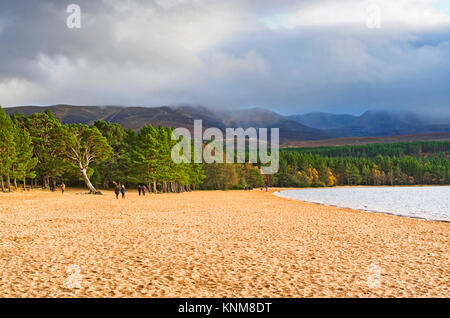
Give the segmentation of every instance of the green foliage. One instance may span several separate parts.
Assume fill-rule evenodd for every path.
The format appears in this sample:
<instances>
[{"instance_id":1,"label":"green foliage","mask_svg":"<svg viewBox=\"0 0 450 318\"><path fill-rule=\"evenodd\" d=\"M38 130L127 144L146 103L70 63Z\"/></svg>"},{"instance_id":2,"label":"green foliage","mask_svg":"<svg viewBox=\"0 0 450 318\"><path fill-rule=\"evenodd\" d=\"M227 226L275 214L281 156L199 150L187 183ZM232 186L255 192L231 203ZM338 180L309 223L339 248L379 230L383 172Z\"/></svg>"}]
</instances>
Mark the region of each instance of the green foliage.
<instances>
[{"instance_id":1,"label":"green foliage","mask_svg":"<svg viewBox=\"0 0 450 318\"><path fill-rule=\"evenodd\" d=\"M0 167L1 183L2 191L4 191L4 184L3 177L6 176L7 178L7 182L9 182L10 173L15 161L16 155L15 141L14 134L13 123L11 120L0 107ZM10 188L9 185L8 183L8 188Z\"/></svg>"},{"instance_id":2,"label":"green foliage","mask_svg":"<svg viewBox=\"0 0 450 318\"><path fill-rule=\"evenodd\" d=\"M18 116L8 117L0 107L0 164L1 186L4 192L4 187L3 178L6 177L8 189L11 190L10 183L10 179L12 178L17 189L17 179L23 180L27 177L35 177L33 170L37 163L37 158L33 158L33 149L30 136L27 131L21 127Z\"/></svg>"},{"instance_id":3,"label":"green foliage","mask_svg":"<svg viewBox=\"0 0 450 318\"><path fill-rule=\"evenodd\" d=\"M248 185L252 187L260 187L264 185L264 180L258 168L253 168L249 170L246 178L247 182Z\"/></svg>"},{"instance_id":4,"label":"green foliage","mask_svg":"<svg viewBox=\"0 0 450 318\"><path fill-rule=\"evenodd\" d=\"M191 190L200 184L204 177L202 168L200 164L190 163L174 163L171 157L171 152L173 147L178 141L172 139L172 135L173 129L161 126L157 128L150 125L142 128L136 137L136 144L132 151L130 157L132 170L131 174L136 182L140 182L148 184L149 188L156 190L157 186L162 191L176 191Z\"/></svg>"},{"instance_id":5,"label":"green foliage","mask_svg":"<svg viewBox=\"0 0 450 318\"><path fill-rule=\"evenodd\" d=\"M404 155L417 156L444 153L448 153L450 149L450 142L446 141L423 141L419 142L408 142L386 143L346 146L321 147L309 148L294 148L284 149L285 152L297 152L315 154L330 157L366 157L373 158L379 155L393 157L399 157Z\"/></svg>"},{"instance_id":6,"label":"green foliage","mask_svg":"<svg viewBox=\"0 0 450 318\"><path fill-rule=\"evenodd\" d=\"M106 139L112 150L111 156L107 159L100 163L94 163L93 166L97 173L95 176L95 182L97 185L101 184L105 188L109 188L115 180L127 180L127 174L128 176L130 162L128 154L131 150L132 146L130 142L130 136L134 136L133 131L123 129L119 124L115 124L103 121L96 121L94 125Z\"/></svg>"},{"instance_id":7,"label":"green foliage","mask_svg":"<svg viewBox=\"0 0 450 318\"><path fill-rule=\"evenodd\" d=\"M25 180L26 177L34 178L36 175L33 170L39 160L33 156L33 147L31 142L31 138L28 132L21 127L17 118L13 116L12 120L13 122L13 128L12 132L14 137L15 155L11 169L11 177L16 178L20 180Z\"/></svg>"},{"instance_id":8,"label":"green foliage","mask_svg":"<svg viewBox=\"0 0 450 318\"><path fill-rule=\"evenodd\" d=\"M26 119L22 118L23 128L27 130L31 138L31 143L33 147L33 155L37 160L35 171L42 181L43 187L47 188L50 184L50 178L54 179L59 177L65 172L70 169L70 164L64 161L62 154L65 148L64 141L64 136L65 136L63 127L58 120L54 117L50 111L46 111L45 113L35 113L31 115Z\"/></svg>"},{"instance_id":9,"label":"green foliage","mask_svg":"<svg viewBox=\"0 0 450 318\"><path fill-rule=\"evenodd\" d=\"M286 187L336 185L400 185L423 184L450 184L450 163L447 152L450 142L414 142L408 143L382 144L358 146L329 147L300 149L283 149L280 153L280 172L275 175L276 185ZM311 179L315 173L316 169L319 179L315 181ZM410 155L412 152L415 156ZM392 155L394 153L399 156Z\"/></svg>"},{"instance_id":10,"label":"green foliage","mask_svg":"<svg viewBox=\"0 0 450 318\"><path fill-rule=\"evenodd\" d=\"M450 184L450 164L448 158L449 142L420 142L298 149L285 149L280 151L280 171L274 175L261 175L259 164L221 164L173 163L171 156L172 147L181 140L172 140L173 128L145 126L138 132L124 129L119 125L102 121L95 122L93 126L78 124L63 125L49 112L32 114L28 117L17 113L10 117L0 108L0 184L3 191L7 188L11 189L10 180L26 183L26 179L36 179L44 188L63 180L66 184L81 186L83 181L91 191L96 192L94 185L106 188L118 183L127 183L131 185L146 184L150 191L176 192L189 191L199 187L203 189L241 189L245 186L258 187L266 184L284 187L317 187L343 185L377 185ZM195 148L191 147L192 155Z\"/></svg>"}]
</instances>

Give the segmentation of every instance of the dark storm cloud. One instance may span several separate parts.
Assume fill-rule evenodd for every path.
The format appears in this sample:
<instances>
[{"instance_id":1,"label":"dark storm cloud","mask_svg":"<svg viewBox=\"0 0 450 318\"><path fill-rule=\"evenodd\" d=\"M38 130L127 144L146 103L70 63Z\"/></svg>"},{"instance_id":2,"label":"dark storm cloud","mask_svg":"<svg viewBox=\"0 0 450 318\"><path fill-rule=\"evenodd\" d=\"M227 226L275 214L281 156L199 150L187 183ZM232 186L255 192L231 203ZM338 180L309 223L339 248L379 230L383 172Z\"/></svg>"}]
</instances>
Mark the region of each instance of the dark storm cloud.
<instances>
[{"instance_id":1,"label":"dark storm cloud","mask_svg":"<svg viewBox=\"0 0 450 318\"><path fill-rule=\"evenodd\" d=\"M264 107L284 113L298 113L317 110L357 113L372 108L423 110L444 113L450 113L450 37L449 24L439 12L406 26L396 23L387 24L379 29L369 29L352 10L342 10L339 23L330 22L326 11L336 12L336 1L209 1L191 0L119 1L1 1L0 10L0 103L4 105L68 103L79 104L151 105L189 103L220 107ZM66 28L67 6L73 2L81 6L82 12L82 29ZM402 8L391 7L386 2L381 5L389 18ZM425 3L416 8L410 6L408 10L421 12ZM341 2L352 9L352 0Z\"/></svg>"}]
</instances>

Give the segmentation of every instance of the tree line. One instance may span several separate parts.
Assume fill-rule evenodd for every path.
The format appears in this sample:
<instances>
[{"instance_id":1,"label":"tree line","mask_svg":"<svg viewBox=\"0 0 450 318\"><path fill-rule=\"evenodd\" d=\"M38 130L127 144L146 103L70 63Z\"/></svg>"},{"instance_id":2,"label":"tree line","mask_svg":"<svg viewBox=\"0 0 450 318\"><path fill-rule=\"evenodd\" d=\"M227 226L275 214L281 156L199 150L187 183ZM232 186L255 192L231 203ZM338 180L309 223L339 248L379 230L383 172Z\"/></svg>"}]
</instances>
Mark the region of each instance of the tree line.
<instances>
[{"instance_id":1,"label":"tree line","mask_svg":"<svg viewBox=\"0 0 450 318\"><path fill-rule=\"evenodd\" d=\"M379 143L360 145L354 145L307 148L292 148L286 149L286 151L308 153L331 157L368 157L373 158L379 155L394 157L394 156L398 157L406 155L415 156L424 156L442 153L447 153L450 149L450 141L420 141L418 142L407 142L385 143Z\"/></svg>"},{"instance_id":2,"label":"tree line","mask_svg":"<svg viewBox=\"0 0 450 318\"><path fill-rule=\"evenodd\" d=\"M434 184L439 185L450 184L450 163L448 156L449 142L415 142L413 143L402 143L336 147L325 147L317 149L297 149L281 150L280 155L280 171L274 175L274 185L284 187L317 187L341 185L401 185ZM415 154L410 156L411 150Z\"/></svg>"},{"instance_id":3,"label":"tree line","mask_svg":"<svg viewBox=\"0 0 450 318\"><path fill-rule=\"evenodd\" d=\"M119 183L134 186L145 183L151 192L182 192L197 189L241 189L245 187L275 186L286 187L317 187L343 185L402 185L425 184L450 184L450 164L448 158L449 142L437 142L433 141L352 146L287 149L280 150L280 169L275 175L261 175L260 164L179 163L172 162L171 150L178 141L172 139L173 128L145 126L137 132L109 122L97 121L91 126L80 124L62 124L48 111L27 116L22 114L6 115L0 106L0 184L2 191L33 186L52 188L63 182L70 186L81 186L85 184L92 193L98 193L97 188L108 189Z\"/></svg>"},{"instance_id":4,"label":"tree line","mask_svg":"<svg viewBox=\"0 0 450 318\"><path fill-rule=\"evenodd\" d=\"M202 164L175 164L171 159L171 150L177 141L171 139L173 128L145 126L138 132L124 128L119 125L98 120L91 126L80 124L61 124L50 111L35 113L27 117L19 113L9 116L0 108L0 184L2 191L11 191L11 187L18 189L20 183L24 189L29 185L53 188L58 184L77 185L85 184L92 193L98 193L97 186L107 189L116 184L146 184L151 192L176 192L191 191L200 185L205 177Z\"/></svg>"}]
</instances>

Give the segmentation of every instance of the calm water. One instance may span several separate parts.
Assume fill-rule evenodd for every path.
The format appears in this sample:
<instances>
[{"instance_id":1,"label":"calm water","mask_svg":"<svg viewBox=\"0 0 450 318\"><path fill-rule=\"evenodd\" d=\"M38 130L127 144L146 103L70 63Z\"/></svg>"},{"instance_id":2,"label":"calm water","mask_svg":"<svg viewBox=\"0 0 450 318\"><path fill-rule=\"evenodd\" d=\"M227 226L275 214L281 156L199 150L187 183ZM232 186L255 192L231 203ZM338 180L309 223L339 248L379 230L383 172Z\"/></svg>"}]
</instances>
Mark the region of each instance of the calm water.
<instances>
[{"instance_id":1,"label":"calm water","mask_svg":"<svg viewBox=\"0 0 450 318\"><path fill-rule=\"evenodd\" d=\"M437 220L450 222L450 186L427 186L425 187L368 187L304 189L280 191L274 194L282 197L304 201L348 208L387 213L403 216L421 218L429 220Z\"/></svg>"}]
</instances>

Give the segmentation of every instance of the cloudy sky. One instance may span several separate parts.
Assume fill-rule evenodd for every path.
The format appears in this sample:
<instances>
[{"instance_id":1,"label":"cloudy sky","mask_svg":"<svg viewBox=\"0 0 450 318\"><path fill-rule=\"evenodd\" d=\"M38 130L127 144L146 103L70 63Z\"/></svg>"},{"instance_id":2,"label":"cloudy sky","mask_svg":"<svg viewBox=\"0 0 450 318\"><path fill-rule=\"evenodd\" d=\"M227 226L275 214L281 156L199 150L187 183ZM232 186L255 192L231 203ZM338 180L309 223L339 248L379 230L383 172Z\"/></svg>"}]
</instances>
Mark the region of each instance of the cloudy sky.
<instances>
[{"instance_id":1,"label":"cloudy sky","mask_svg":"<svg viewBox=\"0 0 450 318\"><path fill-rule=\"evenodd\" d=\"M376 108L450 113L450 0L380 0L376 1L352 0L139 0L45 0L0 0L0 104L4 106L25 105L44 105L62 103L81 105L134 105L149 106L191 104L222 108L263 107L286 114L319 111L358 113ZM67 6L73 3L81 7L81 28L69 28Z\"/></svg>"}]
</instances>

